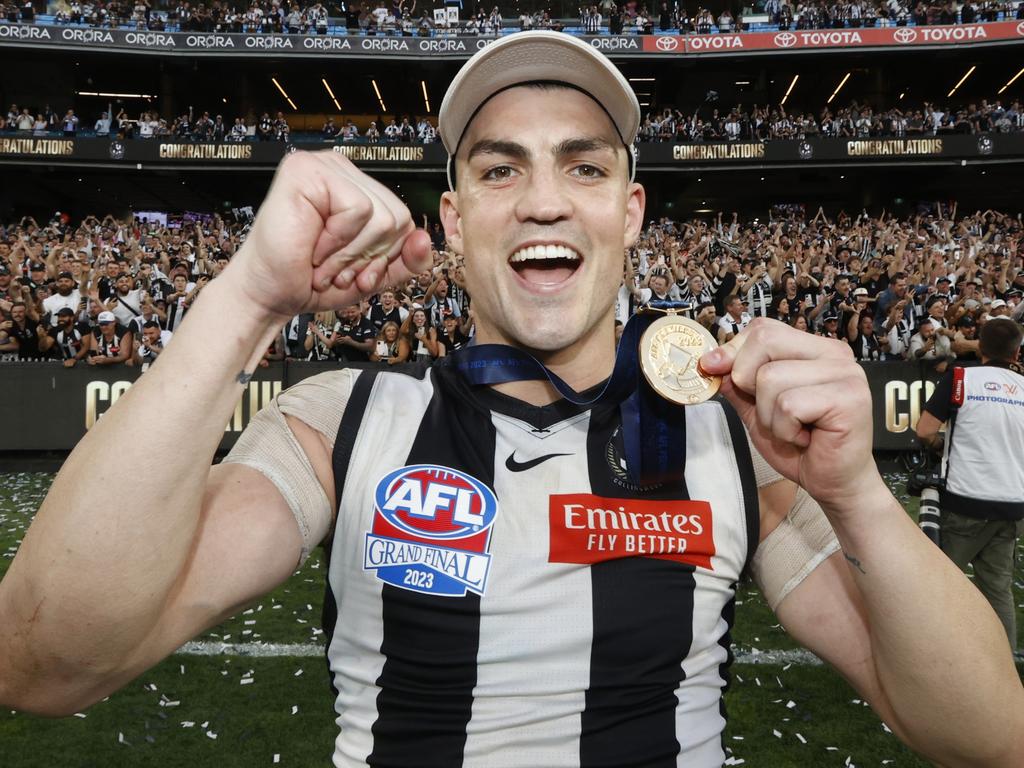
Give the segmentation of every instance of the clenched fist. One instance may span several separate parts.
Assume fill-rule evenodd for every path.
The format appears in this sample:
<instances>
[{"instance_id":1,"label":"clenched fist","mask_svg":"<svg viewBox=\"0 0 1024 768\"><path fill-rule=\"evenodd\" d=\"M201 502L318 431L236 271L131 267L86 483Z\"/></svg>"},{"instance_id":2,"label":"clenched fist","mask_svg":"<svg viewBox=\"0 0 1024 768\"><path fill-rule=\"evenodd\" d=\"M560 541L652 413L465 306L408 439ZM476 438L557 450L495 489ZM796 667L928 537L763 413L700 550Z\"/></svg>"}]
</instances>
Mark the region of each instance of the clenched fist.
<instances>
[{"instance_id":1,"label":"clenched fist","mask_svg":"<svg viewBox=\"0 0 1024 768\"><path fill-rule=\"evenodd\" d=\"M348 159L330 150L291 153L282 161L247 239L221 278L235 281L243 293L257 306L270 314L283 317L345 306L379 290L382 285L399 283L431 267L430 240L426 232L416 229L406 206L387 188L355 167Z\"/></svg>"},{"instance_id":2,"label":"clenched fist","mask_svg":"<svg viewBox=\"0 0 1024 768\"><path fill-rule=\"evenodd\" d=\"M872 455L872 424L871 397L864 372L854 359L850 347L843 342L798 331L778 321L758 318L727 344L701 357L701 367L709 373L723 375L722 393L737 410L760 454L783 476L803 486L818 502L847 506L880 482Z\"/></svg>"}]
</instances>

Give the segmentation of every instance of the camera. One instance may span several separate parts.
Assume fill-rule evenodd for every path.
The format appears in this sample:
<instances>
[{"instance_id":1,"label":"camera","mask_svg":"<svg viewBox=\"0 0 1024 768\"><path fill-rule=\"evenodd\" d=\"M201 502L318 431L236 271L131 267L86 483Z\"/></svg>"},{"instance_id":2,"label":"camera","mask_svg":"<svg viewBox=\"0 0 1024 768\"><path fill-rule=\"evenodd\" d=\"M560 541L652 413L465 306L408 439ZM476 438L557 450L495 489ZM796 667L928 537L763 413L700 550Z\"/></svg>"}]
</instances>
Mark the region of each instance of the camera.
<instances>
[{"instance_id":1,"label":"camera","mask_svg":"<svg viewBox=\"0 0 1024 768\"><path fill-rule=\"evenodd\" d=\"M934 467L916 473L912 473L907 483L907 494L920 497L920 505L918 519L918 525L929 539L940 547L940 509L939 500L941 491L945 489L945 479L942 475L940 469Z\"/></svg>"}]
</instances>

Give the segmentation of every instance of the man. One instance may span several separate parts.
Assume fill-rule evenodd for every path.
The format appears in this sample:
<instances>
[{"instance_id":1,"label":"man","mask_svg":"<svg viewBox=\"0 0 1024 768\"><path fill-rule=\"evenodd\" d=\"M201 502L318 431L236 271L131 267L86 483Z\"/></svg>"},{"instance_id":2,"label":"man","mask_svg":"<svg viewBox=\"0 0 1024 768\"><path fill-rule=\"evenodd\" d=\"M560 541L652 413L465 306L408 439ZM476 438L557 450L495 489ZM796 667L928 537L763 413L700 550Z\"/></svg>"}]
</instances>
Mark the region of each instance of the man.
<instances>
[{"instance_id":1,"label":"man","mask_svg":"<svg viewBox=\"0 0 1024 768\"><path fill-rule=\"evenodd\" d=\"M734 294L725 301L725 314L718 321L717 337L719 342L724 344L736 336L749 325L752 319L744 309L744 303L740 295Z\"/></svg>"},{"instance_id":2,"label":"man","mask_svg":"<svg viewBox=\"0 0 1024 768\"><path fill-rule=\"evenodd\" d=\"M76 312L69 307L63 307L56 312L56 325L49 330L48 338L40 338L40 348L52 356L58 356L62 361L65 368L73 367L87 355L89 350L88 337L91 332L87 323L75 323ZM55 355L53 351L54 346L57 351Z\"/></svg>"},{"instance_id":3,"label":"man","mask_svg":"<svg viewBox=\"0 0 1024 768\"><path fill-rule=\"evenodd\" d=\"M939 431L947 422L946 483L940 494L941 547L961 570L973 565L976 586L991 604L1003 624L1011 648L1017 652L1016 610L1012 587L1018 529L1024 517L1024 465L1020 460L1020 448L1024 443L1024 370L1017 362L1024 330L1013 320L1003 319L988 321L979 334L981 366L953 369L939 382L917 424L917 436L928 446L938 450L944 443Z\"/></svg>"},{"instance_id":4,"label":"man","mask_svg":"<svg viewBox=\"0 0 1024 768\"><path fill-rule=\"evenodd\" d=\"M84 299L76 286L76 282L70 270L59 273L56 282L57 292L44 299L42 303L42 308L51 318L51 325L57 326L57 314L61 309L68 308L77 314L84 310Z\"/></svg>"},{"instance_id":5,"label":"man","mask_svg":"<svg viewBox=\"0 0 1024 768\"><path fill-rule=\"evenodd\" d=\"M386 322L394 322L401 326L408 315L408 310L398 304L394 290L386 289L379 294L379 302L371 307L368 318L374 329L378 333Z\"/></svg>"},{"instance_id":6,"label":"man","mask_svg":"<svg viewBox=\"0 0 1024 768\"><path fill-rule=\"evenodd\" d=\"M109 311L103 311L98 314L96 326L88 337L88 351L87 364L92 365L103 366L120 364L133 365L134 335L129 329L117 323L115 315Z\"/></svg>"},{"instance_id":7,"label":"man","mask_svg":"<svg viewBox=\"0 0 1024 768\"><path fill-rule=\"evenodd\" d=\"M341 369L305 381L261 410L225 463L209 467L222 430L267 345L288 317L347 304L431 268L429 240L394 194L335 153L295 152L285 158L248 237L223 275L205 291L157 365L95 425L61 470L0 588L0 706L67 715L117 689L194 636L287 579L304 556L333 529L325 606L338 720L334 765L721 765L725 758L720 710L734 585L749 560L786 630L841 671L904 740L945 764L1012 765L1024 760L1024 699L996 617L959 571L927 540L886 488L871 459L870 393L847 347L764 320L700 361L736 410L716 401L685 410L687 457L662 483L641 488L624 469L618 403L572 406L544 379L472 383L484 366L459 367L475 344L424 370ZM632 180L631 149L639 123L639 105L627 81L597 50L572 36L538 31L502 37L474 56L457 75L440 109L439 133L451 159L440 213L452 250L464 258L479 342L528 350L577 393L600 385L615 365L613 304L623 272L622 257L643 226L645 190ZM128 525L97 466L122 453L131 435L152 433L192 449L139 458ZM653 558L589 549L587 536L610 535L613 523L640 537L660 526ZM744 424L759 454L755 477ZM403 534L423 545L399 547Z\"/></svg>"},{"instance_id":8,"label":"man","mask_svg":"<svg viewBox=\"0 0 1024 768\"><path fill-rule=\"evenodd\" d=\"M107 308L114 314L117 322L124 326L129 326L137 318L141 317L143 304L147 295L141 288L132 288L133 280L129 274L122 272L117 275L114 284L114 293L106 303Z\"/></svg>"},{"instance_id":9,"label":"man","mask_svg":"<svg viewBox=\"0 0 1024 768\"><path fill-rule=\"evenodd\" d=\"M136 365L152 364L170 342L173 336L171 332L161 329L160 325L154 320L144 321L134 354L134 361Z\"/></svg>"},{"instance_id":10,"label":"man","mask_svg":"<svg viewBox=\"0 0 1024 768\"><path fill-rule=\"evenodd\" d=\"M45 357L44 351L41 347L41 341L47 334L45 326L39 322L38 315L28 309L24 301L14 301L10 311L11 319L0 322L0 352L16 352L19 360L37 360Z\"/></svg>"},{"instance_id":11,"label":"man","mask_svg":"<svg viewBox=\"0 0 1024 768\"><path fill-rule=\"evenodd\" d=\"M367 318L363 318L361 304L356 302L347 306L341 310L341 318L334 328L332 352L337 359L348 362L365 362L369 360L369 354L372 350L377 331Z\"/></svg>"},{"instance_id":12,"label":"man","mask_svg":"<svg viewBox=\"0 0 1024 768\"><path fill-rule=\"evenodd\" d=\"M449 295L449 283L447 279L439 276L437 280L432 282L424 296L424 306L428 310L431 326L440 329L444 318L451 316L460 319L462 314L459 304L454 297Z\"/></svg>"},{"instance_id":13,"label":"man","mask_svg":"<svg viewBox=\"0 0 1024 768\"><path fill-rule=\"evenodd\" d=\"M925 320L919 328L918 332L911 337L907 357L911 361L925 361L933 365L936 371L941 373L945 372L949 362L953 359L950 338L938 332L940 327L932 320Z\"/></svg>"}]
</instances>

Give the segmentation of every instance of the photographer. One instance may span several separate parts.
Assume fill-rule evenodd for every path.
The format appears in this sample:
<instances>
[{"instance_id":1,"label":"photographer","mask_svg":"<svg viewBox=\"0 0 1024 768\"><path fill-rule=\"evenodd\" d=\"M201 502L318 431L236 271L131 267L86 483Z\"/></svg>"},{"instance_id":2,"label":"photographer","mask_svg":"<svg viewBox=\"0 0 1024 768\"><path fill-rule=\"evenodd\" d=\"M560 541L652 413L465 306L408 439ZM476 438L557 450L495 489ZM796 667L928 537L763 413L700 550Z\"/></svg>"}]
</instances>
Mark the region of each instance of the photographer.
<instances>
[{"instance_id":1,"label":"photographer","mask_svg":"<svg viewBox=\"0 0 1024 768\"><path fill-rule=\"evenodd\" d=\"M1020 460L1020 449L1024 442L1024 369L1017 364L1023 335L1021 326L1009 319L988 320L980 331L981 366L954 369L940 381L919 420L916 433L925 445L937 451L943 443L938 431L947 423L946 480L939 493L942 550L963 570L973 563L976 584L999 616L1015 654L1018 649L1012 583L1016 541L1024 514L1024 465Z\"/></svg>"}]
</instances>

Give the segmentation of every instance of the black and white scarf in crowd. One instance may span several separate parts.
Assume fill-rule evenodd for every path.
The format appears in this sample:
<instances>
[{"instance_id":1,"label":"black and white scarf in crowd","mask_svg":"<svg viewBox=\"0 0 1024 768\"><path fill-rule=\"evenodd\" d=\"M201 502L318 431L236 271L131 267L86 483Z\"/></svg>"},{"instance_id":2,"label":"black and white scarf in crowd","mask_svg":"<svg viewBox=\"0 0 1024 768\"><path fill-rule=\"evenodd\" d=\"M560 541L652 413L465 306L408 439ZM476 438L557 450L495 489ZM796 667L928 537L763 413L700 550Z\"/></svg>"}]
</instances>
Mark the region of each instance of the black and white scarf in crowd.
<instances>
[{"instance_id":1,"label":"black and white scarf in crowd","mask_svg":"<svg viewBox=\"0 0 1024 768\"><path fill-rule=\"evenodd\" d=\"M747 291L748 312L755 317L767 317L773 300L772 288L773 288L771 279L766 275L753 283Z\"/></svg>"}]
</instances>

